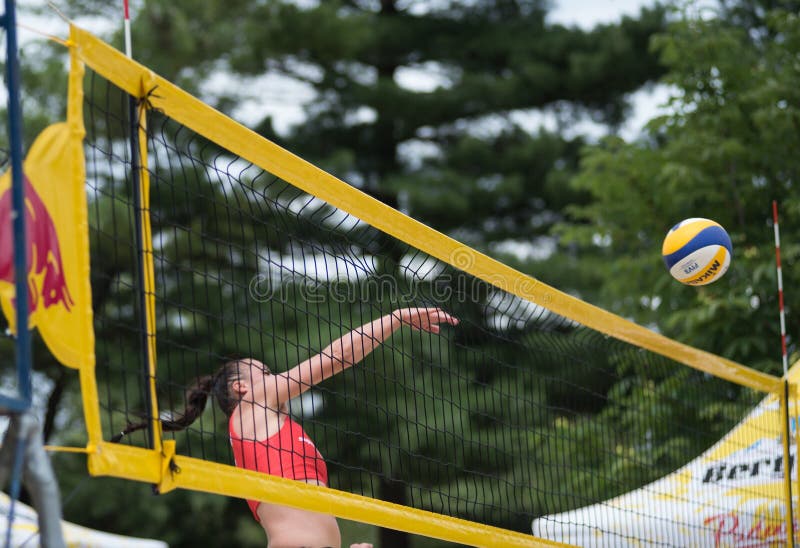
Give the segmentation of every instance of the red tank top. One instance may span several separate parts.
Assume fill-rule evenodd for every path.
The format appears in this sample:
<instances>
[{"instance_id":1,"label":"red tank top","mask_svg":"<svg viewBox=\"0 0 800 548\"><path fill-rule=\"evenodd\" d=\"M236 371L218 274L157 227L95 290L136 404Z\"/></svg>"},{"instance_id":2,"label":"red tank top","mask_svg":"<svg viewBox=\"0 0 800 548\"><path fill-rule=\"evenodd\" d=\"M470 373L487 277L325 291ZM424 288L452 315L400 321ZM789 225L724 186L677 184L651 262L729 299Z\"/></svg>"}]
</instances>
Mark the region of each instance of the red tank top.
<instances>
[{"instance_id":1,"label":"red tank top","mask_svg":"<svg viewBox=\"0 0 800 548\"><path fill-rule=\"evenodd\" d=\"M296 480L317 480L326 486L328 479L327 468L324 460L312 441L299 424L287 416L279 430L266 440L253 440L243 439L235 433L233 415L229 421L229 434L236 466L247 469ZM257 521L260 521L257 514L258 501L248 500L248 504Z\"/></svg>"}]
</instances>

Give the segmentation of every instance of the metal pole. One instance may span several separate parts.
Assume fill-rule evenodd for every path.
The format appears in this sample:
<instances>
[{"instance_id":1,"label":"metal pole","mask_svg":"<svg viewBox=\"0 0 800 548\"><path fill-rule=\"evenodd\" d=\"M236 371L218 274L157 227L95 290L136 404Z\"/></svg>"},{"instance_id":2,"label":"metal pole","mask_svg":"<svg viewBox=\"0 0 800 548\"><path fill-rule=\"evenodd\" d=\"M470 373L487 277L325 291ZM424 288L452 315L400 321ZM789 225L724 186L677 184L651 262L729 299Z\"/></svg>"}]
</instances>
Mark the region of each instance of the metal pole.
<instances>
[{"instance_id":1,"label":"metal pole","mask_svg":"<svg viewBox=\"0 0 800 548\"><path fill-rule=\"evenodd\" d=\"M38 515L39 534L39 544L45 548L66 548L61 527L62 509L57 481L43 444L41 425L34 412L30 411L12 415L8 429L4 435L0 449L0 484L4 484L10 474L12 479L9 491L10 502L6 540L6 547L11 541L12 525L15 513L15 503L20 491L20 476L23 484L27 489Z\"/></svg>"},{"instance_id":2,"label":"metal pole","mask_svg":"<svg viewBox=\"0 0 800 548\"><path fill-rule=\"evenodd\" d=\"M143 356L142 369L145 382L144 396L148 413L153 409L153 401L150 388L151 378L150 362L152 362L146 288L146 274L143 215L145 214L142 195L139 126L139 107L136 99L132 94L129 98L131 168L131 177L133 188L134 216L137 270L139 283L137 289L140 314L140 348ZM129 10L128 0L123 0L124 14L125 48L126 57L132 57ZM148 445L151 449L155 447L155 434L152 420L149 420L147 429Z\"/></svg>"},{"instance_id":3,"label":"metal pole","mask_svg":"<svg viewBox=\"0 0 800 548\"><path fill-rule=\"evenodd\" d=\"M19 68L15 0L5 0L5 11L1 20L7 32L8 127L10 150L15 287L16 331L15 352L19 399L13 400L4 399L8 412L12 413L10 424L0 451L0 476L3 484L8 474L6 463L8 454L13 451L10 490L10 503L6 535L6 546L10 546L15 506L23 481L37 504L42 547L48 548L65 548L61 528L61 509L57 483L44 449L38 422L32 410L32 360L31 337L29 328L28 251L26 226L25 179L23 172L22 114L19 90L21 86Z\"/></svg>"},{"instance_id":4,"label":"metal pole","mask_svg":"<svg viewBox=\"0 0 800 548\"><path fill-rule=\"evenodd\" d=\"M148 412L152 409L151 392L149 388L150 376L150 369L149 365L151 361L149 337L147 297L145 286L145 276L144 241L142 215L144 211L141 192L139 146L138 108L136 98L130 95L129 102L129 114L131 122L131 135L130 139L131 159L131 167L135 216L134 222L135 226L136 259L139 282L137 289L140 312L140 347L143 358L143 373L145 381L145 399ZM148 448L154 448L154 433L151 421L148 421Z\"/></svg>"},{"instance_id":5,"label":"metal pole","mask_svg":"<svg viewBox=\"0 0 800 548\"><path fill-rule=\"evenodd\" d=\"M30 407L32 398L31 369L32 356L30 332L28 328L29 318L28 304L29 300L27 277L27 249L22 138L22 119L19 92L20 86L19 65L18 61L15 4L14 0L5 0L4 22L7 33L7 71L10 155L12 178L12 213L14 236L14 260L16 299L16 365L18 381L18 387L22 406L14 411L23 411Z\"/></svg>"},{"instance_id":6,"label":"metal pole","mask_svg":"<svg viewBox=\"0 0 800 548\"><path fill-rule=\"evenodd\" d=\"M7 517L7 527L5 541L5 545L7 548L11 546L11 534L12 534L16 500L19 496L21 488L21 480L23 463L26 449L26 441L18 435L16 442L12 467L9 494L10 499L8 516Z\"/></svg>"}]
</instances>

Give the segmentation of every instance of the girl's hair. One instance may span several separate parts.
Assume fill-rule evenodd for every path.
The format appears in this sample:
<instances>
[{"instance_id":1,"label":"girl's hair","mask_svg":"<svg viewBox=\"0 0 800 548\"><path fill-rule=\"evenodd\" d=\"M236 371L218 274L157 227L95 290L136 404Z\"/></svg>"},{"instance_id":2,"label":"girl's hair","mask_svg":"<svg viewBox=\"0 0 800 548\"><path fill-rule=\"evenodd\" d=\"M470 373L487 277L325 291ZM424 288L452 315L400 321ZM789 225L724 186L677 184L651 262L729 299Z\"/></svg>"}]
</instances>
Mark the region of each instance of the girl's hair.
<instances>
[{"instance_id":1,"label":"girl's hair","mask_svg":"<svg viewBox=\"0 0 800 548\"><path fill-rule=\"evenodd\" d=\"M200 377L185 391L185 409L180 414L169 411L163 412L160 419L164 431L179 431L185 429L201 415L205 408L209 395L213 395L223 412L230 418L239 401L231 396L229 384L239 378L239 367L245 360L236 359L228 361L214 374ZM127 434L146 428L151 420L145 420L138 423L129 423L125 429L110 440L117 443Z\"/></svg>"}]
</instances>

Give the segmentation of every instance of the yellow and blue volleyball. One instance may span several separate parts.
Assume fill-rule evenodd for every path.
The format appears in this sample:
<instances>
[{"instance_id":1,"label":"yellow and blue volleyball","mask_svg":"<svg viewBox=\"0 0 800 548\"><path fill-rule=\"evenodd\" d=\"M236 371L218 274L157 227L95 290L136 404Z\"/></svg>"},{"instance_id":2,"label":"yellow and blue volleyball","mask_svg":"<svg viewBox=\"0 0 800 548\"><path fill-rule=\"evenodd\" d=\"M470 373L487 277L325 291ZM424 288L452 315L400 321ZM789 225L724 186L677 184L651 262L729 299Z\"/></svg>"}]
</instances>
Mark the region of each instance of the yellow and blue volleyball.
<instances>
[{"instance_id":1,"label":"yellow and blue volleyball","mask_svg":"<svg viewBox=\"0 0 800 548\"><path fill-rule=\"evenodd\" d=\"M662 255L667 268L672 276L681 283L694 286L706 285L720 279L729 268L732 254L732 246L730 237L723 227L714 221L703 218L689 218L678 223L669 230L662 245Z\"/></svg>"}]
</instances>

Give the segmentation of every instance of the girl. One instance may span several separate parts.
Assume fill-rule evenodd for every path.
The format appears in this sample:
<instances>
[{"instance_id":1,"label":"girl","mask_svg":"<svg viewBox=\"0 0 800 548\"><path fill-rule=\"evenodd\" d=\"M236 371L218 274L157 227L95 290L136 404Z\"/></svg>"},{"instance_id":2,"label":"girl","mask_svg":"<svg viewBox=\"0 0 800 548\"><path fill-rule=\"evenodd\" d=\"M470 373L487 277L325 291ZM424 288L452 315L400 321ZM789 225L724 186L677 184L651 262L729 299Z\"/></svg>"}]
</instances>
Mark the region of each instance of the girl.
<instances>
[{"instance_id":1,"label":"girl","mask_svg":"<svg viewBox=\"0 0 800 548\"><path fill-rule=\"evenodd\" d=\"M236 466L327 487L327 469L323 458L301 426L292 420L288 412L288 401L320 382L358 363L403 325L433 333L439 333L441 324L456 325L459 321L439 308L406 308L397 310L355 329L333 342L319 353L285 372L274 375L262 362L252 358L229 361L214 375L200 378L194 387L187 391L185 412L171 420L161 420L164 431L183 430L202 413L209 394L213 394L229 419L229 433ZM268 537L268 548L327 547L340 548L341 540L337 522L334 516L249 500L248 504L256 520L260 523ZM371 548L370 544L353 544L350 548ZM126 429L123 434L145 426L137 424Z\"/></svg>"}]
</instances>

